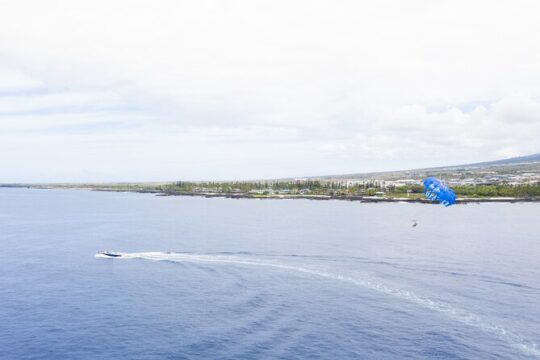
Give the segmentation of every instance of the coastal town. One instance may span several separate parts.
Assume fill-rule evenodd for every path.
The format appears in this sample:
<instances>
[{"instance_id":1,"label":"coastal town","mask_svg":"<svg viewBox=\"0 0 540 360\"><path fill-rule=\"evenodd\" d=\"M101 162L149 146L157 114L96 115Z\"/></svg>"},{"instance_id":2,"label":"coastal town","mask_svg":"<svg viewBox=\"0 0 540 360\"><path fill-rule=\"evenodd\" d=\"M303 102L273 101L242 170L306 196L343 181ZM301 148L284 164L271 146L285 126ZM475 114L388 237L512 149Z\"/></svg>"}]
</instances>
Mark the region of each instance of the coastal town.
<instances>
[{"instance_id":1,"label":"coastal town","mask_svg":"<svg viewBox=\"0 0 540 360\"><path fill-rule=\"evenodd\" d=\"M179 182L172 184L162 184L157 187L166 195L179 195L186 194L201 195L210 197L218 196L265 198L340 198L352 200L368 200L372 201L383 200L418 201L423 199L423 185L422 178L416 177L390 179L382 177L372 177L363 179L325 179L299 178L288 180L232 182L205 182L201 183ZM471 176L464 176L460 173L449 174L444 177L446 184L453 188L463 201L469 198L478 199L512 199L516 198L525 199L535 199L540 196L540 172L522 172L511 174L500 174L494 171L484 171Z\"/></svg>"},{"instance_id":2,"label":"coastal town","mask_svg":"<svg viewBox=\"0 0 540 360\"><path fill-rule=\"evenodd\" d=\"M73 184L5 184L1 187L68 188L86 189L98 191L121 191L147 193L153 193L163 196L192 196L270 199L305 199L322 200L331 199L354 200L369 202L400 201L417 202L428 202L424 196L423 178L434 176L441 179L456 192L459 202L484 201L540 201L540 155L535 155L531 160L514 162L506 160L502 165L498 162L448 167L330 176L262 180L240 181L188 181L141 183L107 183Z\"/></svg>"},{"instance_id":3,"label":"coastal town","mask_svg":"<svg viewBox=\"0 0 540 360\"><path fill-rule=\"evenodd\" d=\"M511 201L516 199L534 201L540 199L540 162L535 157L524 162L519 161L500 164L496 162L474 165L361 174L256 181L212 182L188 182L180 181L175 183L159 184L140 191L158 191L165 195L194 195L211 197L222 196L237 198L275 198L338 199L368 201L414 201L421 202L425 201L423 183L423 179L429 176L437 176L454 189L460 201Z\"/></svg>"}]
</instances>

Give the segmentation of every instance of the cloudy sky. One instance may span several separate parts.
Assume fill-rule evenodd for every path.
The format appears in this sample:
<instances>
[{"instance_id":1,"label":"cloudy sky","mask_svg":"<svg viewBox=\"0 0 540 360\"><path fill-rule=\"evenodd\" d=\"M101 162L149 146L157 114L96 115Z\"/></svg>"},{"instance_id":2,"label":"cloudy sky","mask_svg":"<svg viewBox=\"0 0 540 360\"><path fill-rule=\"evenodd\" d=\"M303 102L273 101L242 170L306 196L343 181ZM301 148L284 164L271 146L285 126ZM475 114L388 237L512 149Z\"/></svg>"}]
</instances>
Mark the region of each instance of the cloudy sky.
<instances>
[{"instance_id":1,"label":"cloudy sky","mask_svg":"<svg viewBox=\"0 0 540 360\"><path fill-rule=\"evenodd\" d=\"M362 172L465 163L540 152L540 1L528 1L339 1L260 1L256 0L234 1L16 1L0 0L0 182L201 180L206 179L250 179Z\"/></svg>"}]
</instances>

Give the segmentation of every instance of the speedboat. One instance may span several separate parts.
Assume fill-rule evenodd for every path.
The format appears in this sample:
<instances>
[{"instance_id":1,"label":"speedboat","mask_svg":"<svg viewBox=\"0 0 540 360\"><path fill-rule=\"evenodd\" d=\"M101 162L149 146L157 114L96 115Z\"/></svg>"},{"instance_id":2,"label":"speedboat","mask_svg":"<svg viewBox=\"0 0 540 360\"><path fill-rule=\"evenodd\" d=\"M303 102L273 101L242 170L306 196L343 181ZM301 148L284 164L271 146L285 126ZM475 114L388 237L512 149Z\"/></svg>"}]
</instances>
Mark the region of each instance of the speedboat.
<instances>
[{"instance_id":1,"label":"speedboat","mask_svg":"<svg viewBox=\"0 0 540 360\"><path fill-rule=\"evenodd\" d=\"M122 256L121 254L110 251L105 250L103 251L98 252L98 254L103 256L117 258Z\"/></svg>"}]
</instances>

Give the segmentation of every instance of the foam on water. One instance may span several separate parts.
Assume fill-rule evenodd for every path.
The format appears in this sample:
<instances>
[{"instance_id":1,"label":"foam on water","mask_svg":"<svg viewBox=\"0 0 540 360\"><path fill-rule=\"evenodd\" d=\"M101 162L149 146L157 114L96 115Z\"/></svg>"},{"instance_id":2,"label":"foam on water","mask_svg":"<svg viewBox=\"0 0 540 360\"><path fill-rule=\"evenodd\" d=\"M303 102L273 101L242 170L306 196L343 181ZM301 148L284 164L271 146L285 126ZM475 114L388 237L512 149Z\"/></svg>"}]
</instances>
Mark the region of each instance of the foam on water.
<instances>
[{"instance_id":1,"label":"foam on water","mask_svg":"<svg viewBox=\"0 0 540 360\"><path fill-rule=\"evenodd\" d=\"M391 287L380 282L326 271L299 266L290 265L246 255L201 254L189 253L149 252L127 253L118 252L122 257L114 258L98 253L94 256L98 258L119 259L141 259L157 261L230 264L235 265L265 267L300 273L348 283L375 291L414 303L420 306L444 315L455 320L499 337L525 353L535 356L540 358L540 350L536 344L501 326L484 321L481 317L468 311L453 306L449 304L418 295L410 291Z\"/></svg>"}]
</instances>

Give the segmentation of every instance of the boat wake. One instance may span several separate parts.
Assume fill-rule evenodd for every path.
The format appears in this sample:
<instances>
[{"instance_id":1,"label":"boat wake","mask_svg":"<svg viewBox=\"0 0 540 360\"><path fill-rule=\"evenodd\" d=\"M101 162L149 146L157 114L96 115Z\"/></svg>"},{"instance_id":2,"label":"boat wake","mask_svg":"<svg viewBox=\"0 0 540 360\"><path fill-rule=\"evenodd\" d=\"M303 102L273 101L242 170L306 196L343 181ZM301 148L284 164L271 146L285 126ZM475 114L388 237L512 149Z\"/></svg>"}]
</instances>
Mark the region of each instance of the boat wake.
<instances>
[{"instance_id":1,"label":"boat wake","mask_svg":"<svg viewBox=\"0 0 540 360\"><path fill-rule=\"evenodd\" d=\"M278 262L275 257L267 258L245 254L206 254L167 252L149 252L129 253L115 252L114 254L119 256L112 257L102 252L95 254L96 258L131 259L141 259L155 261L181 262L229 265L263 267L308 275L347 283L411 302L419 306L444 315L452 319L497 336L526 353L540 358L540 349L537 344L527 340L515 333L503 327L486 322L479 316L468 311L455 307L450 304L418 295L411 291L395 288L367 278L360 278L316 269L309 267L292 265Z\"/></svg>"}]
</instances>

